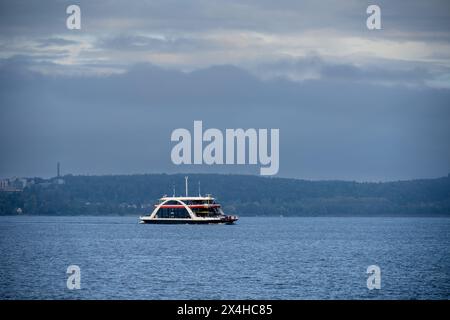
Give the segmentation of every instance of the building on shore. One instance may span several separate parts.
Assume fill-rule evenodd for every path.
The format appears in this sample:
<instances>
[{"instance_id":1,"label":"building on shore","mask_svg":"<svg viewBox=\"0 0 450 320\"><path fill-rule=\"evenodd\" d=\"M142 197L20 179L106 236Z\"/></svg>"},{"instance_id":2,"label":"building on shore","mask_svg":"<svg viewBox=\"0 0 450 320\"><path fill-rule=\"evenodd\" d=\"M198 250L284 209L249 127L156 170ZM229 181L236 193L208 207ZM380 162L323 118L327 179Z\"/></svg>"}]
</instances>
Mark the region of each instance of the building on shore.
<instances>
[{"instance_id":1,"label":"building on shore","mask_svg":"<svg viewBox=\"0 0 450 320\"><path fill-rule=\"evenodd\" d=\"M0 181L0 191L7 192L21 192L27 185L31 183L26 180L28 179L22 178L12 177L14 178L2 179Z\"/></svg>"}]
</instances>

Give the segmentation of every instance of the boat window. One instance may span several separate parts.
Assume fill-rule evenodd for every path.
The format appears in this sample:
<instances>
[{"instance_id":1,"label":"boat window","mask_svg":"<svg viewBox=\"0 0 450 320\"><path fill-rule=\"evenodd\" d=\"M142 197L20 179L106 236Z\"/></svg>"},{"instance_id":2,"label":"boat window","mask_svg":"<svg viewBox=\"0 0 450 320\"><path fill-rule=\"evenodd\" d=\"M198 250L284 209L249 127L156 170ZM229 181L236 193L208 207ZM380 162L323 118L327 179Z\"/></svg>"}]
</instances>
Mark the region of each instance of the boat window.
<instances>
[{"instance_id":1,"label":"boat window","mask_svg":"<svg viewBox=\"0 0 450 320\"><path fill-rule=\"evenodd\" d=\"M157 214L158 216L158 218L190 218L190 216L186 209L184 207L182 208L160 208Z\"/></svg>"}]
</instances>

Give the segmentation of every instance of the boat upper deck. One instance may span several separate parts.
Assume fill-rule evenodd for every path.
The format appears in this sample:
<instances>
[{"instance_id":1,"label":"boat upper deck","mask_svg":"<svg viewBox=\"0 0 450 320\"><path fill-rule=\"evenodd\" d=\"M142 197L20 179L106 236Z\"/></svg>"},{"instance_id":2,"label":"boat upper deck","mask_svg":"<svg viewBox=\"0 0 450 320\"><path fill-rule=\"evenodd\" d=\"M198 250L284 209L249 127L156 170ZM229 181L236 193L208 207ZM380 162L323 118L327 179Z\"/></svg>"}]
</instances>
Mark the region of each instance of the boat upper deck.
<instances>
[{"instance_id":1,"label":"boat upper deck","mask_svg":"<svg viewBox=\"0 0 450 320\"><path fill-rule=\"evenodd\" d=\"M162 207L167 207L169 206L174 207L186 205L192 208L199 207L197 208L204 207L220 207L220 204L217 203L214 198L209 195L205 197L200 196L198 197L169 197L165 196L159 199L159 203L154 206L156 207L162 204Z\"/></svg>"},{"instance_id":2,"label":"boat upper deck","mask_svg":"<svg viewBox=\"0 0 450 320\"><path fill-rule=\"evenodd\" d=\"M187 201L213 201L216 199L212 197L208 195L209 196L205 196L191 197L192 196L186 197L171 197L165 196L161 198L160 197L160 201L173 200L179 200L184 202Z\"/></svg>"}]
</instances>

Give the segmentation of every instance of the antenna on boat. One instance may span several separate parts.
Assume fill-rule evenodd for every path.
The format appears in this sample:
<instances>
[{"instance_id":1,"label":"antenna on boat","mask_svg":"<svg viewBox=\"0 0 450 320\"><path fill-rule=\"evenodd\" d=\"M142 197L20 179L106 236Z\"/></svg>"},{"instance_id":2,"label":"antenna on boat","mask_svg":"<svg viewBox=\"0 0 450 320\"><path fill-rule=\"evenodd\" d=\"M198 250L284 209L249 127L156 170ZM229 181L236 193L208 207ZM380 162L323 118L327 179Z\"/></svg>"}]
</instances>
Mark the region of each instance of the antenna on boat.
<instances>
[{"instance_id":1,"label":"antenna on boat","mask_svg":"<svg viewBox=\"0 0 450 320\"><path fill-rule=\"evenodd\" d=\"M198 196L201 197L201 184L199 180L198 183Z\"/></svg>"},{"instance_id":2,"label":"antenna on boat","mask_svg":"<svg viewBox=\"0 0 450 320\"><path fill-rule=\"evenodd\" d=\"M185 176L185 187L186 197L188 197L188 176Z\"/></svg>"},{"instance_id":3,"label":"antenna on boat","mask_svg":"<svg viewBox=\"0 0 450 320\"><path fill-rule=\"evenodd\" d=\"M173 197L177 196L176 195L175 189L175 185L173 185Z\"/></svg>"}]
</instances>

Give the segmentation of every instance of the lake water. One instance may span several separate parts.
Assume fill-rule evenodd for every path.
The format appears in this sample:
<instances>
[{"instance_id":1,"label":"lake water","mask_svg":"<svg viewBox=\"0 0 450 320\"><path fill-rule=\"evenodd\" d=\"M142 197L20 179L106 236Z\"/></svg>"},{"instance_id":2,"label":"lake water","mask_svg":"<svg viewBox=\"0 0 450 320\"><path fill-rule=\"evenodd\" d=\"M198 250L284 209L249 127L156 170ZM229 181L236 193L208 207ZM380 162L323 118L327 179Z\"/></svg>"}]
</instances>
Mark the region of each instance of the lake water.
<instances>
[{"instance_id":1,"label":"lake water","mask_svg":"<svg viewBox=\"0 0 450 320\"><path fill-rule=\"evenodd\" d=\"M235 225L141 225L135 217L0 217L0 299L450 299L450 218L243 218ZM67 277L66 270L69 265L78 265L81 270L81 290L69 290L66 285ZM378 265L381 269L381 290L368 290L366 269L370 265Z\"/></svg>"}]
</instances>

